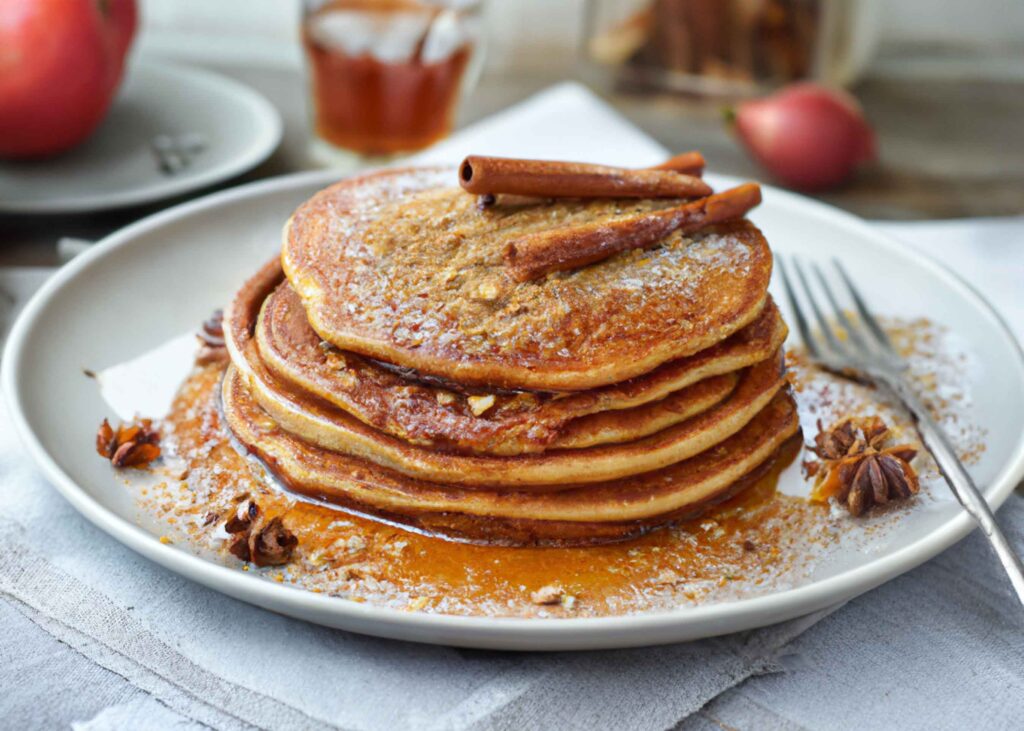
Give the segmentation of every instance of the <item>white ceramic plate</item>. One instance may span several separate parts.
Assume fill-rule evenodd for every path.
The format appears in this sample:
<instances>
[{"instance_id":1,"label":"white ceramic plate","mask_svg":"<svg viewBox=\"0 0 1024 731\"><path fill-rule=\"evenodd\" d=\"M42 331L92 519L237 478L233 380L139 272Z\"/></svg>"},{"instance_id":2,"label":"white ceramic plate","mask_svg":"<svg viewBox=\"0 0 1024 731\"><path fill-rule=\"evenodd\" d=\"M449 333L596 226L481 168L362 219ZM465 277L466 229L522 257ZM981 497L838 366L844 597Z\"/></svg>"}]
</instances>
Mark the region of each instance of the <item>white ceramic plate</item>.
<instances>
[{"instance_id":1,"label":"white ceramic plate","mask_svg":"<svg viewBox=\"0 0 1024 731\"><path fill-rule=\"evenodd\" d=\"M231 178L256 166L272 153L282 138L282 121L277 111L264 97L240 83L208 71L162 63L147 62L130 65L127 77L108 115L96 132L83 145L53 159L21 162L0 161L0 213L63 213L96 211L143 204L180 195ZM162 174L150 146L157 135L177 136L194 132L204 140L204 148L192 157L190 165L174 175Z\"/></svg>"},{"instance_id":2,"label":"white ceramic plate","mask_svg":"<svg viewBox=\"0 0 1024 731\"><path fill-rule=\"evenodd\" d=\"M390 610L305 592L201 559L181 545L165 545L135 522L136 509L123 485L94 453L92 443L97 422L108 410L93 383L81 375L83 365L97 370L129 359L200 323L213 308L223 305L243 280L278 249L281 224L297 204L332 180L329 174L317 173L274 179L223 192L161 212L114 234L58 272L30 302L12 331L5 355L4 386L14 419L28 449L48 478L83 515L121 542L167 568L224 593L265 608L321 624L387 637L477 647L546 650L618 647L673 642L741 630L781 621L851 598L927 560L966 535L973 525L950 496L909 510L873 551L835 552L799 587L753 598L662 613L608 618L550 619L498 619L445 616ZM1000 505L1024 473L1024 360L1010 333L981 297L943 267L899 246L859 219L802 197L769 188L755 217L778 252L823 259L840 255L855 277L862 281L877 312L927 316L951 328L975 356L970 418L988 430L986 453L972 470L993 505ZM711 176L716 187L733 181Z\"/></svg>"}]
</instances>

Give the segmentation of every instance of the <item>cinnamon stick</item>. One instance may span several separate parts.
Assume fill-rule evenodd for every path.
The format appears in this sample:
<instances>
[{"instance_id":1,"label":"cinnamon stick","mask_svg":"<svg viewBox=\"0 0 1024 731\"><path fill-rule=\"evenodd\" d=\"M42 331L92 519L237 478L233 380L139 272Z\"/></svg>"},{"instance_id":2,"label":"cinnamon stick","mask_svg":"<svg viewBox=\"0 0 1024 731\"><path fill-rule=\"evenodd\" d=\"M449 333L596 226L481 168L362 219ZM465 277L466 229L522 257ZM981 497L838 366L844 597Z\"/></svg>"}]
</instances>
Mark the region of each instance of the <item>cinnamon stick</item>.
<instances>
[{"instance_id":1,"label":"cinnamon stick","mask_svg":"<svg viewBox=\"0 0 1024 731\"><path fill-rule=\"evenodd\" d=\"M689 151L674 156L660 164L652 167L651 170L671 170L675 172L698 177L702 175L705 165L705 160L702 154L696 151Z\"/></svg>"},{"instance_id":2,"label":"cinnamon stick","mask_svg":"<svg viewBox=\"0 0 1024 731\"><path fill-rule=\"evenodd\" d=\"M760 187L755 183L747 183L732 189L674 207L625 217L611 221L573 226L520 237L507 244L504 253L506 266L512 278L520 282L534 280L552 272L578 268L605 259L618 252L655 245L675 231L694 232L712 224L740 218L762 201Z\"/></svg>"},{"instance_id":3,"label":"cinnamon stick","mask_svg":"<svg viewBox=\"0 0 1024 731\"><path fill-rule=\"evenodd\" d=\"M459 170L460 185L468 192L475 194L509 194L542 197L617 198L693 198L709 195L712 189L698 177L669 170L636 170L590 164L477 156L469 156L463 162Z\"/></svg>"},{"instance_id":4,"label":"cinnamon stick","mask_svg":"<svg viewBox=\"0 0 1024 731\"><path fill-rule=\"evenodd\" d=\"M645 169L650 170L668 170L696 177L701 177L705 166L705 159L701 153L696 151L688 151L672 157L659 164ZM482 210L501 204L503 206L530 205L546 201L550 202L553 198L549 197L506 195L497 196L491 193L486 193L478 196L477 207Z\"/></svg>"}]
</instances>

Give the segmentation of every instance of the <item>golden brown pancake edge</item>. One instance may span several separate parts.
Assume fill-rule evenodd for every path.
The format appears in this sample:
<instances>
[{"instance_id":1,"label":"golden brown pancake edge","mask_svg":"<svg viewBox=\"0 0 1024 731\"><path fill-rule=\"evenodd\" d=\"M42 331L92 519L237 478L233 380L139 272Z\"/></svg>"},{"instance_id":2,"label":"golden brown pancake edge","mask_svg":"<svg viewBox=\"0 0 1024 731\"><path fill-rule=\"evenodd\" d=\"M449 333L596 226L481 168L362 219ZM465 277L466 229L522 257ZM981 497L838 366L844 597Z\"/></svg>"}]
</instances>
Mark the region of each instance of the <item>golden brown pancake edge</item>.
<instances>
[{"instance_id":1,"label":"golden brown pancake edge","mask_svg":"<svg viewBox=\"0 0 1024 731\"><path fill-rule=\"evenodd\" d=\"M752 321L765 303L772 256L761 233L747 220L724 225L678 242L667 241L653 252L627 252L594 266L515 286L499 264L502 239L483 235L495 227L462 191L436 192L455 183L454 169L391 170L355 177L323 190L296 210L285 236L282 259L286 274L305 305L311 326L326 340L340 348L464 383L534 390L580 390L618 382L646 373L665 362L709 347ZM455 316L442 315L444 298L433 286L449 275L439 262L455 262L460 254L467 258L462 275L474 278L465 286L493 285L506 295L492 307L469 296L450 295L460 303ZM564 220L596 210L613 216L617 203L557 204ZM449 195L442 203L430 198L434 216L414 209L418 195ZM468 226L467 232L445 235L429 227L449 225L453 215ZM524 328L520 312L526 302L536 309L525 308L532 328ZM648 289L623 286L654 277ZM627 331L631 338L612 336ZM373 228L380 217L388 222Z\"/></svg>"}]
</instances>

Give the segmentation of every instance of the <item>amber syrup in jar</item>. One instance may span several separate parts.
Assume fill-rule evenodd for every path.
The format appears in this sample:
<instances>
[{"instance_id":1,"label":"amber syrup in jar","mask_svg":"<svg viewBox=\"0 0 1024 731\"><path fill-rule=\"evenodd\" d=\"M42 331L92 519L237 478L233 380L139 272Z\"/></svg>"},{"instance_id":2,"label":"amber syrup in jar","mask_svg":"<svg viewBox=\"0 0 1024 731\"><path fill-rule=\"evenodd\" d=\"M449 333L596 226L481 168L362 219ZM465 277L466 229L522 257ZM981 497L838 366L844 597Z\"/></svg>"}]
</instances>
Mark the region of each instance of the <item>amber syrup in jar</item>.
<instances>
[{"instance_id":1,"label":"amber syrup in jar","mask_svg":"<svg viewBox=\"0 0 1024 731\"><path fill-rule=\"evenodd\" d=\"M409 0L331 0L307 11L303 25L303 41L308 59L314 132L319 139L333 147L367 156L386 156L422 149L446 136L452 130L460 94L475 47L476 23L473 6L462 3L459 9Z\"/></svg>"}]
</instances>

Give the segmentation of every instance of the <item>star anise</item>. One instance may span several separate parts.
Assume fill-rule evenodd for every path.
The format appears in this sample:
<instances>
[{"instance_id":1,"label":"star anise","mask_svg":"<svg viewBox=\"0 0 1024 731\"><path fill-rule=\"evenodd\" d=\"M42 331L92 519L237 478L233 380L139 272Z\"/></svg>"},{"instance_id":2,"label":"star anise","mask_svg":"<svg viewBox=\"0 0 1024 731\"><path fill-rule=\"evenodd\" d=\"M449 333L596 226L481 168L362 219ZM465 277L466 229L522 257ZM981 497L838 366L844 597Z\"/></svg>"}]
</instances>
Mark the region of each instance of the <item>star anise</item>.
<instances>
[{"instance_id":1,"label":"star anise","mask_svg":"<svg viewBox=\"0 0 1024 731\"><path fill-rule=\"evenodd\" d=\"M828 430L824 430L819 420L819 432L815 439L815 445L812 450L823 460L835 460L861 453L867 448L876 449L889 435L889 430L882 419L876 416L859 418L848 418L840 422Z\"/></svg>"},{"instance_id":2,"label":"star anise","mask_svg":"<svg viewBox=\"0 0 1024 731\"><path fill-rule=\"evenodd\" d=\"M298 543L297 537L284 526L282 518L278 516L270 520L257 531L250 532L249 546L251 559L257 566L280 565L288 563L294 550Z\"/></svg>"},{"instance_id":3,"label":"star anise","mask_svg":"<svg viewBox=\"0 0 1024 731\"><path fill-rule=\"evenodd\" d=\"M153 427L151 419L142 419L135 422L123 423L115 431L105 418L96 433L96 450L99 455L110 460L114 467L145 467L160 456L161 452L159 445L159 432Z\"/></svg>"},{"instance_id":4,"label":"star anise","mask_svg":"<svg viewBox=\"0 0 1024 731\"><path fill-rule=\"evenodd\" d=\"M235 513L225 524L225 531L236 536L228 550L242 561L250 561L258 566L282 565L288 563L294 550L298 543L297 537L284 526L282 518L278 515L266 522L262 517L260 509L254 500L246 500L241 503Z\"/></svg>"},{"instance_id":5,"label":"star anise","mask_svg":"<svg viewBox=\"0 0 1024 731\"><path fill-rule=\"evenodd\" d=\"M196 356L196 364L203 365L228 361L228 355L225 343L223 327L223 310L217 309L203 323L197 337L200 343L200 348Z\"/></svg>"},{"instance_id":6,"label":"star anise","mask_svg":"<svg viewBox=\"0 0 1024 731\"><path fill-rule=\"evenodd\" d=\"M847 418L826 431L819 425L819 433L811 450L823 461L811 498L825 500L833 496L855 516L860 516L873 506L908 498L919 491L918 477L910 463L916 455L917 449L910 445L885 446L891 439L891 433L883 420L876 416L859 418Z\"/></svg>"}]
</instances>

